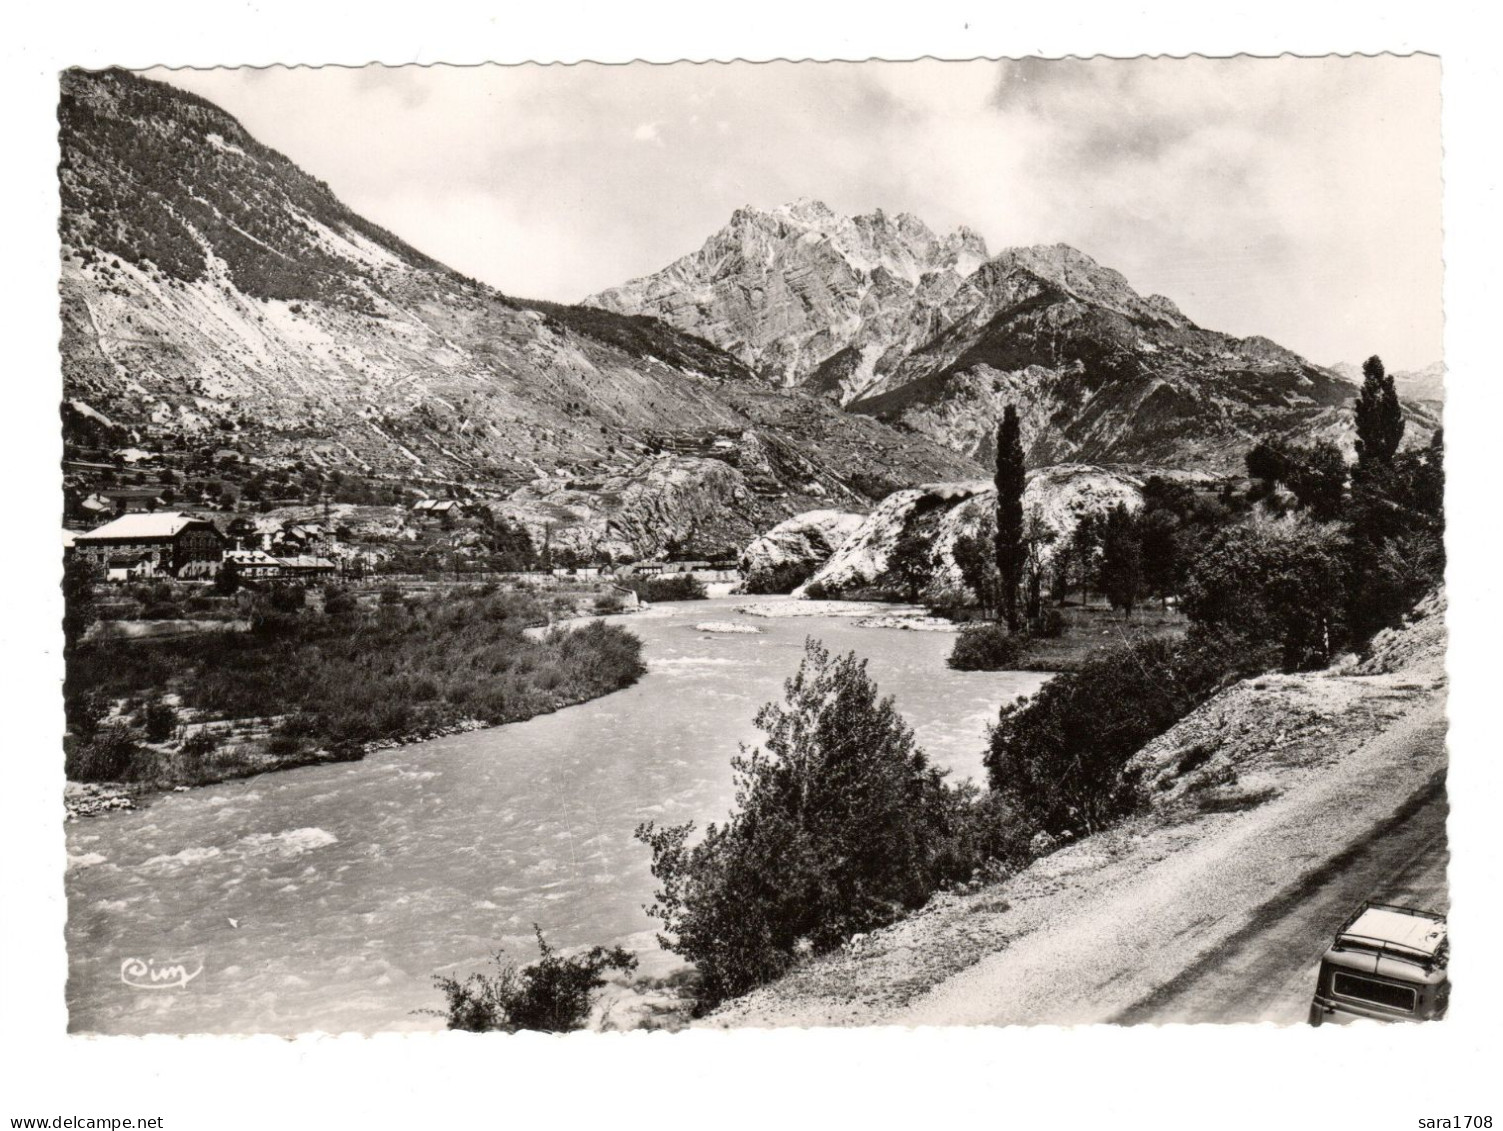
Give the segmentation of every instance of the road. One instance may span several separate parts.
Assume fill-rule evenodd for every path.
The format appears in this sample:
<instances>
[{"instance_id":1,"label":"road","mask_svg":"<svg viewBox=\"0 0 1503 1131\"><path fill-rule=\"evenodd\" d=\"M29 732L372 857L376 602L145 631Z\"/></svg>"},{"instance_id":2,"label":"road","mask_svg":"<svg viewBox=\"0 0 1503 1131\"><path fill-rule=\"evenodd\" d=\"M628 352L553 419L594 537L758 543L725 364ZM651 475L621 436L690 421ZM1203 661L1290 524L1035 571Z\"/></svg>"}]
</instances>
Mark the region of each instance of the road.
<instances>
[{"instance_id":1,"label":"road","mask_svg":"<svg viewBox=\"0 0 1503 1131\"><path fill-rule=\"evenodd\" d=\"M1115 1023L1204 1022L1300 1022L1306 1018L1319 961L1337 926L1365 899L1447 911L1447 803L1442 779L1438 776L1409 806L1296 888L1259 907L1249 923L1172 980L1110 1019Z\"/></svg>"},{"instance_id":2,"label":"road","mask_svg":"<svg viewBox=\"0 0 1503 1131\"><path fill-rule=\"evenodd\" d=\"M1070 881L1012 914L1028 915L1033 926L996 952L882 1019L897 1024L1041 1024L1304 1021L1320 954L1343 919L1366 898L1446 909L1445 722L1442 699L1429 701L1297 789L1171 855L1137 864L1132 852L1102 869L1109 881L1089 886Z\"/></svg>"}]
</instances>

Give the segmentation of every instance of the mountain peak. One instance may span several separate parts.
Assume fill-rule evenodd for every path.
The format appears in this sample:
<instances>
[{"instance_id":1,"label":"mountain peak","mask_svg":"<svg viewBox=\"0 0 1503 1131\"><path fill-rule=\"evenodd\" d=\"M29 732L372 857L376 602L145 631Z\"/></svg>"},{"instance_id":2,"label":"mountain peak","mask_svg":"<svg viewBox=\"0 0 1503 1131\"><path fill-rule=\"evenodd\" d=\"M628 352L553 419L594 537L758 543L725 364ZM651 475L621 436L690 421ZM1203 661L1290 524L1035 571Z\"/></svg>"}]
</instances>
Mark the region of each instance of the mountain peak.
<instances>
[{"instance_id":1,"label":"mountain peak","mask_svg":"<svg viewBox=\"0 0 1503 1131\"><path fill-rule=\"evenodd\" d=\"M921 218L909 212L890 213L880 208L854 216L838 213L821 200L804 197L767 209L748 204L735 210L728 225L708 238L702 247L658 272L589 297L584 303L627 314L649 314L717 343L750 365L787 384L799 384L823 364L850 348L859 359L839 362L849 372L836 382L843 396L874 377L874 366L896 344L895 333L910 347L948 317L937 309L955 303L965 281L989 257L983 239L967 227L940 238Z\"/></svg>"},{"instance_id":2,"label":"mountain peak","mask_svg":"<svg viewBox=\"0 0 1503 1131\"><path fill-rule=\"evenodd\" d=\"M1006 248L987 265L987 272L994 277L1004 277L1020 270L1026 271L1078 300L1109 309L1136 319L1187 327L1193 325L1171 300L1161 295L1143 296L1136 292L1120 272L1100 264L1090 255L1066 243Z\"/></svg>"}]
</instances>

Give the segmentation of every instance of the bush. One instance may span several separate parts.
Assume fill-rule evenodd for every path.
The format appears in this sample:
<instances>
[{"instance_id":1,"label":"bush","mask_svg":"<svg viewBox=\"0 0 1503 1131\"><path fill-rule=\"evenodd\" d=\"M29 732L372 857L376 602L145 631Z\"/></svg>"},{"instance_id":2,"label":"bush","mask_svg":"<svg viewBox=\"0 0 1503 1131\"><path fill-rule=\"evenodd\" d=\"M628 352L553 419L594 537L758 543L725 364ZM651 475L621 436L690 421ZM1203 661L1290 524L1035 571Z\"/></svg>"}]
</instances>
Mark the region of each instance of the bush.
<instances>
[{"instance_id":1,"label":"bush","mask_svg":"<svg viewBox=\"0 0 1503 1131\"><path fill-rule=\"evenodd\" d=\"M562 959L546 941L540 929L534 924L540 955L539 961L521 968L505 962L499 951L493 958L497 974L473 973L463 983L452 977L436 976L434 982L448 1000L445 1011L425 1010L420 1012L446 1017L448 1029L472 1032L502 1031L510 1033L519 1031L570 1032L581 1028L588 1017L593 991L605 985L604 971L614 969L629 972L636 968L637 958L619 946L609 949L597 946L586 953Z\"/></svg>"},{"instance_id":2,"label":"bush","mask_svg":"<svg viewBox=\"0 0 1503 1131\"><path fill-rule=\"evenodd\" d=\"M219 741L215 734L205 729L200 729L187 736L180 747L180 752L189 759L200 763L210 758L219 746Z\"/></svg>"},{"instance_id":3,"label":"bush","mask_svg":"<svg viewBox=\"0 0 1503 1131\"><path fill-rule=\"evenodd\" d=\"M852 654L834 658L817 641L808 640L798 673L785 684L785 702L765 704L755 719L768 744L734 758L738 807L724 826L709 825L702 841L690 848L693 824L659 828L644 823L635 833L653 851L652 872L662 885L649 912L661 919L669 935L659 935L661 945L694 961L703 977L704 1005L742 993L783 973L801 951L826 952L856 933L888 923L926 900L943 883L969 876L981 862L970 817L974 789L946 787L889 698L880 700L863 661Z\"/></svg>"},{"instance_id":4,"label":"bush","mask_svg":"<svg viewBox=\"0 0 1503 1131\"><path fill-rule=\"evenodd\" d=\"M1015 670L1027 643L1027 637L1009 631L1005 625L998 623L983 623L965 626L958 635L947 662L951 669L969 671L995 671Z\"/></svg>"},{"instance_id":5,"label":"bush","mask_svg":"<svg viewBox=\"0 0 1503 1131\"><path fill-rule=\"evenodd\" d=\"M608 615L621 613L625 607L624 601L618 593L608 592L597 596L594 600L594 609L597 614Z\"/></svg>"},{"instance_id":6,"label":"bush","mask_svg":"<svg viewBox=\"0 0 1503 1131\"><path fill-rule=\"evenodd\" d=\"M688 573L658 577L628 578L621 582L622 586L635 592L640 599L648 601L677 601L706 599L708 595L703 583Z\"/></svg>"},{"instance_id":7,"label":"bush","mask_svg":"<svg viewBox=\"0 0 1503 1131\"><path fill-rule=\"evenodd\" d=\"M129 775L130 768L137 751L137 745L130 729L124 722L114 721L101 724L89 739L71 739L65 745L65 775L70 780L82 782L121 781Z\"/></svg>"},{"instance_id":8,"label":"bush","mask_svg":"<svg viewBox=\"0 0 1503 1131\"><path fill-rule=\"evenodd\" d=\"M139 718L144 729L147 740L151 742L161 742L171 737L179 722L178 713L173 706L165 702L159 700L147 704L141 712Z\"/></svg>"},{"instance_id":9,"label":"bush","mask_svg":"<svg viewBox=\"0 0 1503 1131\"><path fill-rule=\"evenodd\" d=\"M992 729L985 761L992 790L1046 833L1091 833L1136 810L1143 800L1125 766L1140 748L1238 676L1263 669L1269 657L1240 638L1196 630L1183 642L1140 637L1091 657L1078 671L1058 675L1033 696L1002 708L998 724Z\"/></svg>"}]
</instances>

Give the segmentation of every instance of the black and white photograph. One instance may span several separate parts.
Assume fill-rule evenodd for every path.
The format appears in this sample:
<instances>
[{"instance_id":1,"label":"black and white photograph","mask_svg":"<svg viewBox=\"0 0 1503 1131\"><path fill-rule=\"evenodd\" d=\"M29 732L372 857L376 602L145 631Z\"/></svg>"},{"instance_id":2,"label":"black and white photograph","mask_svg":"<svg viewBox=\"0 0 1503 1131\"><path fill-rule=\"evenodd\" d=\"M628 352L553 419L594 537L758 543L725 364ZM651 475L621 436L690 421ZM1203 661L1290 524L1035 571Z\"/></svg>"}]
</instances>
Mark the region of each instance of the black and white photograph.
<instances>
[{"instance_id":1,"label":"black and white photograph","mask_svg":"<svg viewBox=\"0 0 1503 1131\"><path fill-rule=\"evenodd\" d=\"M1398 46L1365 52L723 59L246 65L78 59L55 69L55 371L30 375L58 407L20 425L52 445L15 486L56 514L40 574L57 594L56 703L38 707L52 842L25 862L56 888L58 1030L76 1049L242 1047L234 1038L451 1040L504 1061L511 1036L643 1041L664 1067L697 1042L755 1031L770 1054L833 1033L1168 1034L1187 1044L1239 1034L1313 1058L1365 1046L1426 1051L1464 1016L1478 982L1452 973L1455 763L1496 754L1458 741L1452 720L1456 470L1448 444L1458 388L1492 380L1449 354L1443 57ZM1457 956L1489 947L1458 900ZM1400 1107L1394 1127L1448 1111Z\"/></svg>"}]
</instances>

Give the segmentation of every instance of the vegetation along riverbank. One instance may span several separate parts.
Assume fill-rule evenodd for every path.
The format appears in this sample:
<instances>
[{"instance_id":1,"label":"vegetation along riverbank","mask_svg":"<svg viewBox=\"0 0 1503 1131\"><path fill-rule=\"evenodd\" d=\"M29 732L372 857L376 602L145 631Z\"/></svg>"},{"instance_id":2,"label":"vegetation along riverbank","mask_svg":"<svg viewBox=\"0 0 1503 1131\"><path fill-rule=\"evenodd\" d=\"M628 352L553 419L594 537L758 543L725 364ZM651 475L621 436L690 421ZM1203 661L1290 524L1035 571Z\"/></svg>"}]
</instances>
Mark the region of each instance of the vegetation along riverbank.
<instances>
[{"instance_id":1,"label":"vegetation along riverbank","mask_svg":"<svg viewBox=\"0 0 1503 1131\"><path fill-rule=\"evenodd\" d=\"M357 592L337 585L314 591L290 586L261 590L244 598L247 629L235 625L168 638L126 639L111 635L87 637L89 579L72 578L66 690L66 774L73 783L119 782L129 792L194 785L322 761L358 759L376 746L531 718L629 686L644 673L638 638L620 627L597 622L571 632L524 633L561 612L537 594L489 586L457 586L406 593L394 587ZM73 789L83 812L97 805L99 791Z\"/></svg>"}]
</instances>

